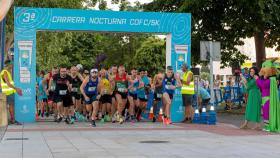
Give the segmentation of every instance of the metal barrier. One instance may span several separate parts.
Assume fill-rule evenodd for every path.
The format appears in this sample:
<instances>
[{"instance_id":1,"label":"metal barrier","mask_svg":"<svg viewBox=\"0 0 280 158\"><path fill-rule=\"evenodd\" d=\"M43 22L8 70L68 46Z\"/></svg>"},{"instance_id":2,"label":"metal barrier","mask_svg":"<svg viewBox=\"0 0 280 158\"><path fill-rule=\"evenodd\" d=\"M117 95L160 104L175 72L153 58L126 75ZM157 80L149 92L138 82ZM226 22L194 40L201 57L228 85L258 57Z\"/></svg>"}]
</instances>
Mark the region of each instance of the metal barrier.
<instances>
[{"instance_id":1,"label":"metal barrier","mask_svg":"<svg viewBox=\"0 0 280 158\"><path fill-rule=\"evenodd\" d=\"M237 101L240 105L243 100L244 94L244 89L243 91L242 87L231 87L231 102L233 103L237 103ZM224 100L224 96L223 91L224 91L223 87L220 89L214 89L214 103L208 103L211 104L215 104L213 105L218 106L218 104L222 103L226 100ZM193 107L196 107L197 105L197 96L195 93L193 96ZM210 89L207 90L209 94L211 94Z\"/></svg>"}]
</instances>

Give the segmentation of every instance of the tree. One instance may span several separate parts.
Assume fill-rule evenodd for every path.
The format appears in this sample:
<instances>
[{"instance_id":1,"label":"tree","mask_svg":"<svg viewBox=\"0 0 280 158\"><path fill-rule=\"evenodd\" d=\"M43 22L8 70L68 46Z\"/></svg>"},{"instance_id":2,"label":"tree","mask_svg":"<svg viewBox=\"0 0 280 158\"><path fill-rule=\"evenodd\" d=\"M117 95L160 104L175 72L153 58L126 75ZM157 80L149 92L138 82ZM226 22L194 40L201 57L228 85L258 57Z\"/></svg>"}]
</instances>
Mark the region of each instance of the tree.
<instances>
[{"instance_id":1,"label":"tree","mask_svg":"<svg viewBox=\"0 0 280 158\"><path fill-rule=\"evenodd\" d=\"M165 41L159 38L155 37L150 37L145 41L143 42L141 46L137 51L134 57L131 61L130 65L132 65L136 68L144 68L152 75L156 74L159 70L164 70L165 68L165 45L166 45Z\"/></svg>"},{"instance_id":2,"label":"tree","mask_svg":"<svg viewBox=\"0 0 280 158\"><path fill-rule=\"evenodd\" d=\"M14 2L11 8L14 8L15 6L20 7L30 7L49 8L83 8L83 2L85 2L85 0L62 0L58 1L56 0L44 0L46 1L38 0L17 0L19 1L14 1ZM14 39L14 9L10 9L10 10L7 16L7 21L6 26L7 34L6 39L5 52L8 52L9 48L12 47Z\"/></svg>"},{"instance_id":3,"label":"tree","mask_svg":"<svg viewBox=\"0 0 280 158\"><path fill-rule=\"evenodd\" d=\"M214 40L222 42L222 64L225 66L230 65L237 60L241 63L247 58L237 50L234 46L244 44L240 39L247 37L254 37L256 42L256 51L257 63L260 67L261 60L265 57L265 51L264 46L279 46L276 48L280 48L280 41L279 37L280 33L279 29L280 23L280 0L230 0L222 2L218 0L204 1L206 0L197 0L179 1L173 0L167 2L163 0L155 0L144 7L146 10L180 12L188 12L192 13L193 20L192 25L192 31L193 29L192 37L197 38L200 40ZM195 56L198 55L196 52Z\"/></svg>"}]
</instances>

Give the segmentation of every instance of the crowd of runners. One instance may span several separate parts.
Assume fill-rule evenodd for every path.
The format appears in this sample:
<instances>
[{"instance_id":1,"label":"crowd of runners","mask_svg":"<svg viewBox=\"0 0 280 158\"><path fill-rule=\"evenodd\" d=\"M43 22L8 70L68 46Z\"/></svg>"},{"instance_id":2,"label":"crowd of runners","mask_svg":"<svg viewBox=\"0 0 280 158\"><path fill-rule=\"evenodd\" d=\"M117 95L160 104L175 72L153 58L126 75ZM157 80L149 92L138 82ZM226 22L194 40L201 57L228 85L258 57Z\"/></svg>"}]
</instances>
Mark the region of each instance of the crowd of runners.
<instances>
[{"instance_id":1,"label":"crowd of runners","mask_svg":"<svg viewBox=\"0 0 280 158\"><path fill-rule=\"evenodd\" d=\"M152 121L155 122L159 119L158 115L162 112L162 121L166 124L171 124L170 114L171 104L176 87L181 86L181 81L179 75L175 74L171 66L168 66L166 71L159 71L153 78L149 77L145 69L140 69L138 70L133 68L129 71L126 71L124 66L113 66L108 69L103 68L99 70L95 68L89 70L83 70L80 64L69 68L62 66L58 68L54 67L50 72L46 73L43 71L38 72L37 85L37 111L36 118L54 116L54 120L59 123L59 122L64 121L68 124L72 124L76 121L87 121L91 122L91 126L96 127L96 120L100 120L102 122L117 122L121 124L125 122L134 122L141 121L141 113L146 110L149 95L153 94L153 114ZM159 101L162 103L160 108L157 106Z\"/></svg>"}]
</instances>

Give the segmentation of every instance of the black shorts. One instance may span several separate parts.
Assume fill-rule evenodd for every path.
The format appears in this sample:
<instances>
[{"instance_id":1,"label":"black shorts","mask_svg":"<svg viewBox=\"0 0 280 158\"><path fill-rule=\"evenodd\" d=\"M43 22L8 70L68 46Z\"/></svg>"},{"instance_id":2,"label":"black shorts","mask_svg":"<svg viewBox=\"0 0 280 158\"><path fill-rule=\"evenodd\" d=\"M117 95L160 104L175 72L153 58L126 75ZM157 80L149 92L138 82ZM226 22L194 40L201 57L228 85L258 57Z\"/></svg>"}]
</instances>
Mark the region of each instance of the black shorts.
<instances>
[{"instance_id":1,"label":"black shorts","mask_svg":"<svg viewBox=\"0 0 280 158\"><path fill-rule=\"evenodd\" d=\"M104 94L106 95L102 95L99 100L102 104L103 104L107 103L112 104L112 95Z\"/></svg>"},{"instance_id":2,"label":"black shorts","mask_svg":"<svg viewBox=\"0 0 280 158\"><path fill-rule=\"evenodd\" d=\"M120 94L122 98L123 99L127 99L127 93L119 92L117 90L116 94Z\"/></svg>"},{"instance_id":3,"label":"black shorts","mask_svg":"<svg viewBox=\"0 0 280 158\"><path fill-rule=\"evenodd\" d=\"M172 100L173 98L173 94L168 94L170 99Z\"/></svg>"},{"instance_id":4,"label":"black shorts","mask_svg":"<svg viewBox=\"0 0 280 158\"><path fill-rule=\"evenodd\" d=\"M143 102L147 102L149 100L145 98L138 98L139 100Z\"/></svg>"},{"instance_id":5,"label":"black shorts","mask_svg":"<svg viewBox=\"0 0 280 158\"><path fill-rule=\"evenodd\" d=\"M192 101L193 95L189 94L182 94L182 96L183 106L187 106L185 105L191 106L192 105Z\"/></svg>"},{"instance_id":6,"label":"black shorts","mask_svg":"<svg viewBox=\"0 0 280 158\"><path fill-rule=\"evenodd\" d=\"M51 91L49 92L48 101L53 101L54 99L54 92Z\"/></svg>"},{"instance_id":7,"label":"black shorts","mask_svg":"<svg viewBox=\"0 0 280 158\"><path fill-rule=\"evenodd\" d=\"M134 99L132 100L137 100L137 94L134 94L129 92L128 95L129 96L130 96Z\"/></svg>"},{"instance_id":8,"label":"black shorts","mask_svg":"<svg viewBox=\"0 0 280 158\"><path fill-rule=\"evenodd\" d=\"M154 93L154 100L156 101L160 101L162 98L162 93Z\"/></svg>"},{"instance_id":9,"label":"black shorts","mask_svg":"<svg viewBox=\"0 0 280 158\"><path fill-rule=\"evenodd\" d=\"M71 95L67 94L69 95L55 95L54 97L54 101L55 103L62 102L63 102L63 107L69 107L73 105L73 104L72 100Z\"/></svg>"},{"instance_id":10,"label":"black shorts","mask_svg":"<svg viewBox=\"0 0 280 158\"><path fill-rule=\"evenodd\" d=\"M76 100L80 100L81 98L81 94L79 94L76 92L71 92L71 96L75 98Z\"/></svg>"}]
</instances>

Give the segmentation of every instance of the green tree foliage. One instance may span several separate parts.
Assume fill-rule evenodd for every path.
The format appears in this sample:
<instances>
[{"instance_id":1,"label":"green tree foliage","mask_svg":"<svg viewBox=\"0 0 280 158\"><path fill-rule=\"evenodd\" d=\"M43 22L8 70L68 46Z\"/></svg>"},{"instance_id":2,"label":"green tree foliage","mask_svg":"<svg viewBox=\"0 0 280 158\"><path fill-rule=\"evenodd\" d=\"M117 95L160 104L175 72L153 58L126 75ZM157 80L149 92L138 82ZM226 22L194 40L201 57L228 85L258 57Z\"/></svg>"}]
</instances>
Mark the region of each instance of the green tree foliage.
<instances>
[{"instance_id":1,"label":"green tree foliage","mask_svg":"<svg viewBox=\"0 0 280 158\"><path fill-rule=\"evenodd\" d=\"M143 68L145 69L152 75L156 74L159 70L164 70L165 68L165 47L166 45L164 40L155 37L151 37L144 41L143 43L139 49L137 51L133 59L130 64L131 65L138 69Z\"/></svg>"},{"instance_id":2,"label":"green tree foliage","mask_svg":"<svg viewBox=\"0 0 280 158\"><path fill-rule=\"evenodd\" d=\"M236 61L243 62L246 57L237 50L235 46L244 44L241 40L241 38L251 37L255 37L256 47L257 45L256 53L258 65L260 64L263 57L265 57L265 51L264 46L279 46L276 48L280 48L280 41L279 37L280 33L279 29L280 23L280 0L230 0L226 1L214 0L192 0L182 1L172 0L168 1L162 0L154 0L153 2L145 6L145 10L175 12L188 12L192 13L192 43L194 44L192 47L192 51L194 59L199 59L195 56L199 55L197 46L199 46L198 41L203 40L207 40L222 41L222 64L225 66L230 65Z\"/></svg>"}]
</instances>

